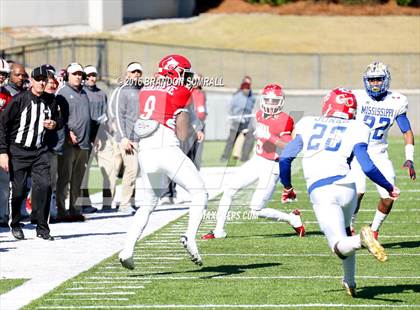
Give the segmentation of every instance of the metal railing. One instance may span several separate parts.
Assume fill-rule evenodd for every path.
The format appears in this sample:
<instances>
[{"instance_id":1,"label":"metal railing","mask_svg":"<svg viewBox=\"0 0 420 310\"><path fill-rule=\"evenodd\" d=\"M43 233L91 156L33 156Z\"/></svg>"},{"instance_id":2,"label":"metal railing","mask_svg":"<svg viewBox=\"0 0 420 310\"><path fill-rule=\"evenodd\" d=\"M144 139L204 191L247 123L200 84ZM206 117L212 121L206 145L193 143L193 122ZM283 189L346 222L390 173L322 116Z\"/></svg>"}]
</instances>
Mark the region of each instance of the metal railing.
<instances>
[{"instance_id":1,"label":"metal railing","mask_svg":"<svg viewBox=\"0 0 420 310\"><path fill-rule=\"evenodd\" d=\"M0 51L1 57L22 63L29 69L44 63L49 63L58 68L64 68L70 63L76 61L83 65L92 64L98 67L102 79L111 83L115 83L119 77L123 76L127 64L133 61L138 61L142 63L146 76L152 76L156 71L159 60L165 55L175 53L183 54L191 60L194 70L210 77L222 77L225 87L238 87L244 75L250 75L253 79L253 88L261 88L269 82L279 82L287 89L327 89L338 86L353 88L362 87L362 74L368 64L373 61L378 60L385 62L390 66L393 88L415 89L420 88L420 53L339 54L298 54L259 52L166 45L123 40L91 38L66 38L24 45L5 49Z\"/></svg>"}]
</instances>

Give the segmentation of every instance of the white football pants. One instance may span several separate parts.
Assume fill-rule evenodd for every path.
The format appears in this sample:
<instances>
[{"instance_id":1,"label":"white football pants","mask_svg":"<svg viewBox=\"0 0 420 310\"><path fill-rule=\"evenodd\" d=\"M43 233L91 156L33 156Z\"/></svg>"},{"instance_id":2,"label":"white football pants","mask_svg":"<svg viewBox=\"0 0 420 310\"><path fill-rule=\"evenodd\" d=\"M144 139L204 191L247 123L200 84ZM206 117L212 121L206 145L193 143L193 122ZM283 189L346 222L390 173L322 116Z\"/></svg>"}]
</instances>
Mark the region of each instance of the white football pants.
<instances>
[{"instance_id":1,"label":"white football pants","mask_svg":"<svg viewBox=\"0 0 420 310\"><path fill-rule=\"evenodd\" d=\"M216 227L214 231L215 235L223 234L226 221L228 217L228 213L231 206L234 195L241 189L246 187L258 181L257 186L253 194L250 204L250 208L257 216L281 220L289 221L290 215L275 209L265 208L266 205L272 196L279 178L279 163L275 161L267 159L258 155L254 155L251 159L243 164L235 174L234 178L223 192L223 195L220 201L216 217Z\"/></svg>"},{"instance_id":2,"label":"white football pants","mask_svg":"<svg viewBox=\"0 0 420 310\"><path fill-rule=\"evenodd\" d=\"M347 236L346 229L350 227L351 219L357 204L357 198L355 184L350 184L333 184L320 187L313 190L310 195L310 199L318 222L321 230L327 238L328 244L332 251L336 253L339 252L342 258L347 257L341 261L344 273L344 280L351 286L355 285L355 251L361 248L360 235L352 236Z\"/></svg>"},{"instance_id":3,"label":"white football pants","mask_svg":"<svg viewBox=\"0 0 420 310\"><path fill-rule=\"evenodd\" d=\"M179 147L173 146L153 149L141 150L138 152L141 175L143 184L140 190L141 202L141 206L134 216L132 224L127 236L127 239L124 248L125 253L133 253L136 241L140 236L148 222L151 213L157 205L161 193L166 190L169 182L168 177L176 183L188 191L192 199L189 211L189 220L186 235L189 240L194 240L203 216L205 208L207 207L208 195L202 179L192 161L183 153Z\"/></svg>"}]
</instances>

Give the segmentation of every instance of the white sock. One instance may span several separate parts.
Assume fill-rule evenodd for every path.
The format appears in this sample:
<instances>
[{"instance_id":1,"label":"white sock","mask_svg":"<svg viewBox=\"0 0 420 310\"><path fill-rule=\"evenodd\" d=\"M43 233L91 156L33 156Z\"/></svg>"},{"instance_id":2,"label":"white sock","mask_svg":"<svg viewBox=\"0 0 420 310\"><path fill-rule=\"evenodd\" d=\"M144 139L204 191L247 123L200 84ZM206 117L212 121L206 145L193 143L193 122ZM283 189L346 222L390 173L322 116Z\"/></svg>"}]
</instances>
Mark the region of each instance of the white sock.
<instances>
[{"instance_id":1,"label":"white sock","mask_svg":"<svg viewBox=\"0 0 420 310\"><path fill-rule=\"evenodd\" d=\"M378 231L380 227L385 220L388 215L389 214L385 214L378 210L377 209L373 220L371 225L371 229L374 231Z\"/></svg>"},{"instance_id":2,"label":"white sock","mask_svg":"<svg viewBox=\"0 0 420 310\"><path fill-rule=\"evenodd\" d=\"M229 189L224 192L219 204L216 217L216 226L214 230L215 235L216 234L222 234L224 231L225 224L227 220L228 213L230 209L234 192L235 191Z\"/></svg>"},{"instance_id":3,"label":"white sock","mask_svg":"<svg viewBox=\"0 0 420 310\"><path fill-rule=\"evenodd\" d=\"M353 255L354 251L361 248L361 244L360 235L354 235L356 236L346 237L339 241L336 245L336 247L341 254L345 256L348 256Z\"/></svg>"},{"instance_id":4,"label":"white sock","mask_svg":"<svg viewBox=\"0 0 420 310\"><path fill-rule=\"evenodd\" d=\"M268 208L264 208L256 212L259 217L267 218L276 220L278 221L290 223L291 219L291 215L287 213L285 213L276 209Z\"/></svg>"},{"instance_id":5,"label":"white sock","mask_svg":"<svg viewBox=\"0 0 420 310\"><path fill-rule=\"evenodd\" d=\"M136 213L133 217L132 223L128 232L123 251L124 255L124 259L132 256L134 252L135 245L137 241L147 224L151 213L154 208L147 207L143 205Z\"/></svg>"},{"instance_id":6,"label":"white sock","mask_svg":"<svg viewBox=\"0 0 420 310\"><path fill-rule=\"evenodd\" d=\"M342 260L342 264L344 275L344 280L349 286L353 287L356 285L355 280L355 253L354 253L349 256L346 259Z\"/></svg>"},{"instance_id":7,"label":"white sock","mask_svg":"<svg viewBox=\"0 0 420 310\"><path fill-rule=\"evenodd\" d=\"M208 196L205 191L200 191L191 195L192 200L191 205L189 211L189 218L186 236L190 239L194 241L200 225L204 215L204 212L207 206Z\"/></svg>"}]
</instances>

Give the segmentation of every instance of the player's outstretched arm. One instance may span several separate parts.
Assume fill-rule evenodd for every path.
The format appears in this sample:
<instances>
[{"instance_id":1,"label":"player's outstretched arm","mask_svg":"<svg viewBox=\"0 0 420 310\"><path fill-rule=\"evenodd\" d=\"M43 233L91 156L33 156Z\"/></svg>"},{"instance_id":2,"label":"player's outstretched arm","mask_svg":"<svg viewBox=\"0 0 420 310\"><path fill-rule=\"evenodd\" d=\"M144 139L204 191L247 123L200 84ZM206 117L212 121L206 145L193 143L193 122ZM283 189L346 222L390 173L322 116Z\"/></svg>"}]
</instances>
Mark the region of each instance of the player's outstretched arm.
<instances>
[{"instance_id":1,"label":"player's outstretched arm","mask_svg":"<svg viewBox=\"0 0 420 310\"><path fill-rule=\"evenodd\" d=\"M396 121L400 129L403 134L405 143L405 154L406 160L403 167L408 169L409 175L412 180L416 180L416 173L414 167L414 135L411 129L411 126L406 114L404 113L397 116Z\"/></svg>"},{"instance_id":2,"label":"player's outstretched arm","mask_svg":"<svg viewBox=\"0 0 420 310\"><path fill-rule=\"evenodd\" d=\"M293 188L291 180L291 166L292 162L296 157L303 147L303 142L301 136L297 135L295 139L288 143L280 155L279 161L280 173L280 180L284 187L282 195L282 203L290 202L296 199L296 194Z\"/></svg>"},{"instance_id":3,"label":"player's outstretched arm","mask_svg":"<svg viewBox=\"0 0 420 310\"><path fill-rule=\"evenodd\" d=\"M416 179L416 174L414 166L414 135L411 129L404 133L403 132L405 143L405 154L406 160L404 164L403 163L403 167L408 169L408 172L411 179L414 180Z\"/></svg>"},{"instance_id":4,"label":"player's outstretched arm","mask_svg":"<svg viewBox=\"0 0 420 310\"><path fill-rule=\"evenodd\" d=\"M359 163L363 171L373 182L386 189L390 195L391 199L397 199L399 195L399 189L395 187L390 183L376 166L371 159L367 151L368 145L365 143L359 143L354 146L353 152Z\"/></svg>"}]
</instances>

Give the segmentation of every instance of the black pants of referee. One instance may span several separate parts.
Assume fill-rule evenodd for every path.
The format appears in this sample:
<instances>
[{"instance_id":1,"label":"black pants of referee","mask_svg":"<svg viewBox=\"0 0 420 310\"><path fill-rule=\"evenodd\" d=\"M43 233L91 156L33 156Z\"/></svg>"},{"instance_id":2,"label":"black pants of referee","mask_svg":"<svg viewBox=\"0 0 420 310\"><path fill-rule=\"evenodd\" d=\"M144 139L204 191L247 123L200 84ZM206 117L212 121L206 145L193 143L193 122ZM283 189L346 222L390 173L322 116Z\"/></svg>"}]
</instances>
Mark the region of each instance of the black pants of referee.
<instances>
[{"instance_id":1,"label":"black pants of referee","mask_svg":"<svg viewBox=\"0 0 420 310\"><path fill-rule=\"evenodd\" d=\"M9 155L10 161L10 165L9 169L10 173L11 188L10 197L12 221L10 225L12 228L19 227L21 215L21 206L27 195L27 190L26 186L29 175L32 179L32 208L36 216L32 218L37 220L37 225L36 229L37 233L45 232L49 233L48 220L50 206L51 192L51 179L50 172L49 155L46 148L36 149L31 149L23 148L17 145L11 145Z\"/></svg>"}]
</instances>

